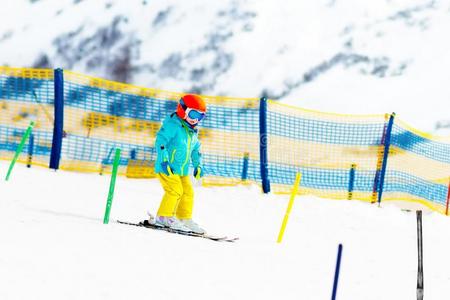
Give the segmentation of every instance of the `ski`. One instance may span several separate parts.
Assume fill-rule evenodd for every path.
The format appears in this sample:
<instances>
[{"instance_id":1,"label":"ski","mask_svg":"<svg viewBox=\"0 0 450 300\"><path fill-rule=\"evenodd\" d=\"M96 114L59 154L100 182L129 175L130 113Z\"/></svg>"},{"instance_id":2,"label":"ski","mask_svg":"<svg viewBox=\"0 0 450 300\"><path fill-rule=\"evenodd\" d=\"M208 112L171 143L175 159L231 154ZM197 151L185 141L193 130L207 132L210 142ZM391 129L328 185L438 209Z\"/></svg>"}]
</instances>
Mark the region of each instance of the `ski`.
<instances>
[{"instance_id":1,"label":"ski","mask_svg":"<svg viewBox=\"0 0 450 300\"><path fill-rule=\"evenodd\" d=\"M171 233L187 236L203 238L206 239L219 242L234 242L238 240L239 239L238 237L230 238L226 236L218 236L206 234L199 234L192 232L183 232L185 231L175 230L170 228L157 226L150 223L147 220L143 221L137 223L124 221L116 220L117 223L127 225L147 228L156 230L165 231Z\"/></svg>"}]
</instances>

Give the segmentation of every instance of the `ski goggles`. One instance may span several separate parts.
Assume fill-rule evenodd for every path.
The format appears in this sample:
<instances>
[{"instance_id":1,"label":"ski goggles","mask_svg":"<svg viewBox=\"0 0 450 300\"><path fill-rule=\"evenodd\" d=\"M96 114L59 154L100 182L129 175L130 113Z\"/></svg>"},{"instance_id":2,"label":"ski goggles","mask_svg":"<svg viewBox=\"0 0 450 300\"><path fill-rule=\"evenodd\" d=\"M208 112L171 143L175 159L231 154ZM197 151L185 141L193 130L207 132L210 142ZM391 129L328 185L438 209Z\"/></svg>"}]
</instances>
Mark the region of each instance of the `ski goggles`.
<instances>
[{"instance_id":1,"label":"ski goggles","mask_svg":"<svg viewBox=\"0 0 450 300\"><path fill-rule=\"evenodd\" d=\"M206 113L198 110L187 107L184 103L182 99L180 100L180 104L185 111L186 115L189 119L201 121L206 115Z\"/></svg>"}]
</instances>

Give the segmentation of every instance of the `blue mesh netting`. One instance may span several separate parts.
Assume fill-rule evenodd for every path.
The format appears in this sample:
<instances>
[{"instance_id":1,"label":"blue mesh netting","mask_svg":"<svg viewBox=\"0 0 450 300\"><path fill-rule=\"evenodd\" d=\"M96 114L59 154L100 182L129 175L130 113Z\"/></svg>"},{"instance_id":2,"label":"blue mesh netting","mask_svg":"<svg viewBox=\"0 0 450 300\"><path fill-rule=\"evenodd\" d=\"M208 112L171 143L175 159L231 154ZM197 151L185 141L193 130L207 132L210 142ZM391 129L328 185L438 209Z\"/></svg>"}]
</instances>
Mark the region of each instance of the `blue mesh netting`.
<instances>
[{"instance_id":1,"label":"blue mesh netting","mask_svg":"<svg viewBox=\"0 0 450 300\"><path fill-rule=\"evenodd\" d=\"M34 145L32 149L29 148L29 141L27 141L19 159L25 160L24 156L31 152L33 156L31 163L38 163L42 165L48 164L53 133L53 125L52 121L53 115L54 85L52 79L30 78L26 78L20 77L6 73L0 73L0 158L11 159L30 121L33 120L37 123L32 133L34 140Z\"/></svg>"},{"instance_id":2,"label":"blue mesh netting","mask_svg":"<svg viewBox=\"0 0 450 300\"><path fill-rule=\"evenodd\" d=\"M228 178L238 182L245 175L247 179L257 182L261 180L259 149L260 142L268 142L268 155L269 179L275 191L285 192L290 190L297 172L302 172L301 186L310 193L337 198L345 198L348 192L351 167L355 165L353 189L361 199L373 199L373 191L378 185L384 147L382 143L387 121L385 116L347 116L308 111L269 101L267 113L267 137L259 138L259 100L212 97L205 97L208 107L208 113L200 128L204 166L209 178L216 178L215 183L226 183ZM156 157L154 142L161 120L174 111L181 94L135 87L88 77L70 72L65 72L64 93L64 130L66 134L63 140L60 166L64 169L101 172L111 167L114 148L120 147L122 151L121 166L123 175L130 160L154 161ZM399 123L394 123L391 136L391 148L388 158L383 195L389 199L400 199L425 200L442 206L446 203L450 165L450 142L429 138ZM33 162L45 165L49 160L53 135L53 119L54 85L51 73L29 73L15 70L13 74L4 68L0 71L0 158L7 159L11 158L30 120L38 121L33 133L35 143L33 149ZM30 152L25 145L22 156Z\"/></svg>"}]
</instances>

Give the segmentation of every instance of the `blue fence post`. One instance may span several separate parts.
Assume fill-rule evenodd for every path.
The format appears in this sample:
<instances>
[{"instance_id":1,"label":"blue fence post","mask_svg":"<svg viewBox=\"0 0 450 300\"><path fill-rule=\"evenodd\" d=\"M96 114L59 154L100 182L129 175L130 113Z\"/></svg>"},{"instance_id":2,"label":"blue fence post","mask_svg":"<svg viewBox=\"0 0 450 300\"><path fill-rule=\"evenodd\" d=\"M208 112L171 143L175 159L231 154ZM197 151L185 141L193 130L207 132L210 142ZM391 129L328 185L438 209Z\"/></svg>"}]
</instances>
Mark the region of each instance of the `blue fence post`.
<instances>
[{"instance_id":1,"label":"blue fence post","mask_svg":"<svg viewBox=\"0 0 450 300\"><path fill-rule=\"evenodd\" d=\"M135 148L134 150L133 148L130 152L130 159L135 160L137 155L136 152Z\"/></svg>"},{"instance_id":2,"label":"blue fence post","mask_svg":"<svg viewBox=\"0 0 450 300\"><path fill-rule=\"evenodd\" d=\"M351 167L349 174L349 178L348 195L348 200L352 200L353 194L354 185L355 175L356 164L352 164Z\"/></svg>"},{"instance_id":3,"label":"blue fence post","mask_svg":"<svg viewBox=\"0 0 450 300\"><path fill-rule=\"evenodd\" d=\"M260 128L260 164L261 176L263 192L268 194L270 191L270 185L268 167L268 158L267 143L268 139L267 132L267 98L263 96L260 100L259 122Z\"/></svg>"},{"instance_id":4,"label":"blue fence post","mask_svg":"<svg viewBox=\"0 0 450 300\"><path fill-rule=\"evenodd\" d=\"M375 175L374 180L371 203L375 203L377 200L379 188L379 184L380 174L382 166L383 156L383 150L378 149L377 154L377 162ZM385 120L382 133L381 141L379 147L383 146L385 144L385 140L387 127L389 121L390 115L386 113L384 117L386 119Z\"/></svg>"},{"instance_id":5,"label":"blue fence post","mask_svg":"<svg viewBox=\"0 0 450 300\"><path fill-rule=\"evenodd\" d=\"M64 114L64 85L63 70L58 68L54 70L54 120L53 137L49 168L58 169L61 155L62 143L63 136Z\"/></svg>"},{"instance_id":6,"label":"blue fence post","mask_svg":"<svg viewBox=\"0 0 450 300\"><path fill-rule=\"evenodd\" d=\"M31 167L33 154L34 148L34 135L32 132L30 135L28 147L28 152L27 167L29 168Z\"/></svg>"},{"instance_id":7,"label":"blue fence post","mask_svg":"<svg viewBox=\"0 0 450 300\"><path fill-rule=\"evenodd\" d=\"M248 179L248 173L249 157L249 153L247 152L244 153L243 164L243 168L241 178L242 181L244 181Z\"/></svg>"},{"instance_id":8,"label":"blue fence post","mask_svg":"<svg viewBox=\"0 0 450 300\"><path fill-rule=\"evenodd\" d=\"M386 134L384 144L384 149L382 167L380 175L380 178L378 192L378 204L380 205L382 197L385 175L387 166L387 162L390 146L390 142L392 129L394 121L395 116L395 112L393 112L390 117L386 132Z\"/></svg>"}]
</instances>

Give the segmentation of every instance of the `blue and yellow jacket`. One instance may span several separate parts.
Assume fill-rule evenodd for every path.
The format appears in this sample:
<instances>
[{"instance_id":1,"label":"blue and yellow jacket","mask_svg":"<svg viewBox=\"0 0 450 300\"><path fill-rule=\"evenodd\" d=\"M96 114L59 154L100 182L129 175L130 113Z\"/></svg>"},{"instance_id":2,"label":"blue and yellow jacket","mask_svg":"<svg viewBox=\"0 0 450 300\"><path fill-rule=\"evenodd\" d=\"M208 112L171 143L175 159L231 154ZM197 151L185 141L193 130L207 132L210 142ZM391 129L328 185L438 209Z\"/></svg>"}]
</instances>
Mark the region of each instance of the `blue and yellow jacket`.
<instances>
[{"instance_id":1,"label":"blue and yellow jacket","mask_svg":"<svg viewBox=\"0 0 450 300\"><path fill-rule=\"evenodd\" d=\"M155 165L155 173L164 173L160 164L164 161L169 161L174 173L181 176L189 175L189 167L191 159L194 168L201 165L200 142L198 139L198 131L192 128L183 120L178 117L175 112L164 119L161 127L156 136L155 146L157 151L157 159Z\"/></svg>"}]
</instances>

